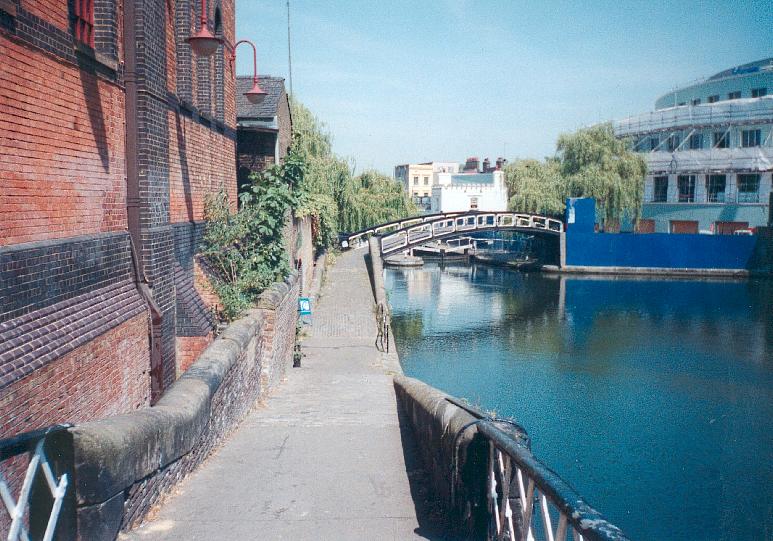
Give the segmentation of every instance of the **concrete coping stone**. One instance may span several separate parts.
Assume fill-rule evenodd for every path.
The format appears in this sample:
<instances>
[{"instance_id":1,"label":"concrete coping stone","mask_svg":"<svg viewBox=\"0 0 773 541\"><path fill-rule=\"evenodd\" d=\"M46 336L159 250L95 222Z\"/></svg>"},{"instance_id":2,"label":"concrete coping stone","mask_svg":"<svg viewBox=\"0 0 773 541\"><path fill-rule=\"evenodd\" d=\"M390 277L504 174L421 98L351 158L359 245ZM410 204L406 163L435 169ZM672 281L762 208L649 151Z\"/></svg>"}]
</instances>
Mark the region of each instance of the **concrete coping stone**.
<instances>
[{"instance_id":1,"label":"concrete coping stone","mask_svg":"<svg viewBox=\"0 0 773 541\"><path fill-rule=\"evenodd\" d=\"M76 498L79 506L100 504L190 452L210 420L211 401L226 376L247 349L250 341L263 330L264 310L252 309L241 319L231 324L209 346L194 363L168 390L155 405L128 413L78 425L70 429L73 439L76 475ZM293 271L285 282L276 283L268 289L273 303L263 309L272 309L278 306L297 279L297 273Z\"/></svg>"},{"instance_id":2,"label":"concrete coping stone","mask_svg":"<svg viewBox=\"0 0 773 541\"><path fill-rule=\"evenodd\" d=\"M256 304L257 308L274 310L279 306L286 295L292 288L298 280L298 270L293 270L288 275L283 282L276 282L259 295L258 300Z\"/></svg>"}]
</instances>

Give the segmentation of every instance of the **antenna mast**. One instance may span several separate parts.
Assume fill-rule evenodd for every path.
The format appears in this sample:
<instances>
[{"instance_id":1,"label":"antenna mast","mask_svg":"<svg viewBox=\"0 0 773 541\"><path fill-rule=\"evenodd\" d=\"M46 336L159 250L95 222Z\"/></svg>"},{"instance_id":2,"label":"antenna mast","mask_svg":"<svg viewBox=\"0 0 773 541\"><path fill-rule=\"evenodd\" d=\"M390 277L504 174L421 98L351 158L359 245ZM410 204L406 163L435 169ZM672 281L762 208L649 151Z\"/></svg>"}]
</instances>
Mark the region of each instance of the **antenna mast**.
<instances>
[{"instance_id":1,"label":"antenna mast","mask_svg":"<svg viewBox=\"0 0 773 541\"><path fill-rule=\"evenodd\" d=\"M290 14L290 2L291 1L287 0L286 4L287 8L287 27L288 49L288 60L289 80L289 84L290 96L294 95L293 94L292 65L291 48L291 37Z\"/></svg>"}]
</instances>

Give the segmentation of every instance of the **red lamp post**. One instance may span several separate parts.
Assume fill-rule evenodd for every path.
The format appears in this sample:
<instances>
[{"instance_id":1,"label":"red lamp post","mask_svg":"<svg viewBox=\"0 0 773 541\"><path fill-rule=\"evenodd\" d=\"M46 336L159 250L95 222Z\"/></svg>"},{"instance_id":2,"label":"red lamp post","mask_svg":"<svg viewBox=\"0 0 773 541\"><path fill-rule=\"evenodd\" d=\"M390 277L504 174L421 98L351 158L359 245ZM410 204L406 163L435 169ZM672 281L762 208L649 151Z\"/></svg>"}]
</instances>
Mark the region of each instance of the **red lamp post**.
<instances>
[{"instance_id":1,"label":"red lamp post","mask_svg":"<svg viewBox=\"0 0 773 541\"><path fill-rule=\"evenodd\" d=\"M218 47L223 41L211 33L207 26L207 9L206 0L201 0L201 6L200 27L199 31L190 36L187 40L195 54L204 57L210 56L216 52Z\"/></svg>"},{"instance_id":2,"label":"red lamp post","mask_svg":"<svg viewBox=\"0 0 773 541\"><path fill-rule=\"evenodd\" d=\"M244 93L249 102L253 104L260 104L267 94L259 85L257 67L257 50L254 44L248 40L240 40L232 47L232 54L231 58L232 62L235 62L236 56L236 49L240 44L245 43L249 44L253 50L253 85L250 90Z\"/></svg>"}]
</instances>

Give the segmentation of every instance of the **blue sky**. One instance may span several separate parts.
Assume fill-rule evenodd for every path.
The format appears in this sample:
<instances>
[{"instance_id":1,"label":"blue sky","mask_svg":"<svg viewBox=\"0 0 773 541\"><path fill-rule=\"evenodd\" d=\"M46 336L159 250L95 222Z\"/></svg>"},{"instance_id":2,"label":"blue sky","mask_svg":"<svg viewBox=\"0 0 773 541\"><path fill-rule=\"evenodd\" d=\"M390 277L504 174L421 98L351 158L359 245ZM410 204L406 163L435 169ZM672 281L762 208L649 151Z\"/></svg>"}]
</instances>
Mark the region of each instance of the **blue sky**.
<instances>
[{"instance_id":1,"label":"blue sky","mask_svg":"<svg viewBox=\"0 0 773 541\"><path fill-rule=\"evenodd\" d=\"M651 109L656 98L674 88L729 67L773 55L773 1L726 1L719 2L625 1L532 2L452 0L291 0L294 94L325 122L334 136L334 151L355 161L358 170L374 168L390 175L395 164L435 160L463 161L467 156L516 158L552 156L558 134L602 120L620 118ZM286 0L237 0L237 39L251 39L257 45L259 73L287 77ZM252 67L248 48L240 48L237 67L240 74L249 74Z\"/></svg>"}]
</instances>

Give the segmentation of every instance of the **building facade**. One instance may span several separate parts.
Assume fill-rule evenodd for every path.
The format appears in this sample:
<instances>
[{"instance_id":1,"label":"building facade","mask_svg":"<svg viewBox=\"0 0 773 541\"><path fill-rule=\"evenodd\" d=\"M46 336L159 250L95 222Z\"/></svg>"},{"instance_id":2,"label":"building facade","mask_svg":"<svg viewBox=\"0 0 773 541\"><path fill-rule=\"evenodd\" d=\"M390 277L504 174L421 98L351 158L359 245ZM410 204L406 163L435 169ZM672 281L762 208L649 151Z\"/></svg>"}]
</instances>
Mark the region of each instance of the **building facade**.
<instances>
[{"instance_id":1,"label":"building facade","mask_svg":"<svg viewBox=\"0 0 773 541\"><path fill-rule=\"evenodd\" d=\"M0 308L0 438L56 423L78 423L143 407L156 400L212 339L211 295L193 257L203 229L205 198L222 188L236 202L236 137L235 88L229 44L234 42L234 0L209 1L205 18L212 33L225 40L212 57L199 58L185 41L197 28L201 3L190 0L22 0L0 0Z\"/></svg>"},{"instance_id":2,"label":"building facade","mask_svg":"<svg viewBox=\"0 0 773 541\"><path fill-rule=\"evenodd\" d=\"M643 153L648 170L645 182L643 213L637 229L641 232L704 233L725 234L767 225L770 218L771 176L773 167L773 57L723 71L699 83L677 89L656 100L654 111L614 122L616 136L632 138L634 150Z\"/></svg>"},{"instance_id":3,"label":"building facade","mask_svg":"<svg viewBox=\"0 0 773 541\"><path fill-rule=\"evenodd\" d=\"M244 95L253 85L253 77L238 77L236 98L237 116L237 170L239 187L249 183L250 174L260 172L273 165L281 163L287 155L291 142L291 115L289 101L283 78L267 76L259 77L259 85L267 94L260 104L251 104Z\"/></svg>"},{"instance_id":4,"label":"building facade","mask_svg":"<svg viewBox=\"0 0 773 541\"><path fill-rule=\"evenodd\" d=\"M434 213L461 212L473 210L486 211L507 211L508 194L503 171L494 171L482 173L476 171L465 173L435 173L436 181L432 188L431 204L430 211Z\"/></svg>"}]
</instances>

